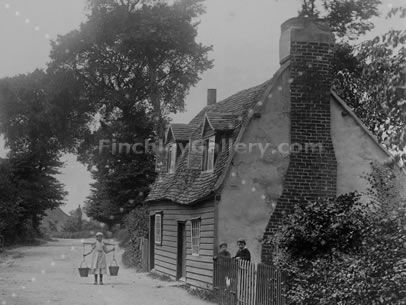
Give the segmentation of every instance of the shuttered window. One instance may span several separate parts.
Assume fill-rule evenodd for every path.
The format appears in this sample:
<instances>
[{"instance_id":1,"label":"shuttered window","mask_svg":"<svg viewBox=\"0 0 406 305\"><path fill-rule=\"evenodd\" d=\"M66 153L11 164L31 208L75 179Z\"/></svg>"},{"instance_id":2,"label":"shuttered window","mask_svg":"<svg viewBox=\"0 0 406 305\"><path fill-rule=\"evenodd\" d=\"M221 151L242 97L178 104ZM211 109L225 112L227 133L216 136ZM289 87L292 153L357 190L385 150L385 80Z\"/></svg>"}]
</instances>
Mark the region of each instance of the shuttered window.
<instances>
[{"instance_id":1,"label":"shuttered window","mask_svg":"<svg viewBox=\"0 0 406 305\"><path fill-rule=\"evenodd\" d=\"M155 243L161 245L162 243L162 233L163 223L162 218L163 214L162 213L159 213L155 214Z\"/></svg>"},{"instance_id":2,"label":"shuttered window","mask_svg":"<svg viewBox=\"0 0 406 305\"><path fill-rule=\"evenodd\" d=\"M192 251L192 255L199 255L200 245L200 234L201 220L199 219L195 219L191 221L191 237Z\"/></svg>"}]
</instances>

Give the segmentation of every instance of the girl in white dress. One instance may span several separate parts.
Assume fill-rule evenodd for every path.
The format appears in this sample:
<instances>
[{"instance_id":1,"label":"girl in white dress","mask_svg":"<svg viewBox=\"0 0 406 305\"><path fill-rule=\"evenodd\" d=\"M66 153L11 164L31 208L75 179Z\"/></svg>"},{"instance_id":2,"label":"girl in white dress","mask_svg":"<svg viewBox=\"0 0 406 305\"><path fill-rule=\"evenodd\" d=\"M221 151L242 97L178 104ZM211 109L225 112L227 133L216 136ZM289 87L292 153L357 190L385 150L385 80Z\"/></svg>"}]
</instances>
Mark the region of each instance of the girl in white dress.
<instances>
[{"instance_id":1,"label":"girl in white dress","mask_svg":"<svg viewBox=\"0 0 406 305\"><path fill-rule=\"evenodd\" d=\"M104 235L99 231L96 235L96 243L91 243L92 247L89 253L83 254L84 257L92 253L93 253L89 273L94 274L95 278L95 285L97 285L97 280L98 274L100 277L100 285L103 285L103 274L106 274L107 267L106 258L106 254L115 250L114 247L110 250L107 250L106 246L113 246L115 245L102 241Z\"/></svg>"}]
</instances>

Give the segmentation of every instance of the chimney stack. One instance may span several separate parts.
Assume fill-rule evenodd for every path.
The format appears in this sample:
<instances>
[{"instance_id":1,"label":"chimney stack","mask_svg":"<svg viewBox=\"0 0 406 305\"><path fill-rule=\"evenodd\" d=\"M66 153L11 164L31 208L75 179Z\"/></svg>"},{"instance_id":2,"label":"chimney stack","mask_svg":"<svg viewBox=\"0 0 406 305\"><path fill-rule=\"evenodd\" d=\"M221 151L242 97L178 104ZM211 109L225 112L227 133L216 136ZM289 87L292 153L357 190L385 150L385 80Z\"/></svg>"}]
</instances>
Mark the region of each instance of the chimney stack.
<instances>
[{"instance_id":1,"label":"chimney stack","mask_svg":"<svg viewBox=\"0 0 406 305\"><path fill-rule=\"evenodd\" d=\"M320 46L324 45L325 47L329 48L334 45L335 37L328 25L323 21L319 19L300 17L297 17L286 20L281 26L281 33L279 49L279 53L280 63L282 64L291 58L292 52L296 51L292 49L292 45L297 45L308 46L311 50L317 44ZM304 58L305 60L311 58ZM319 47L317 50L321 50ZM298 55L297 53L292 55Z\"/></svg>"},{"instance_id":2,"label":"chimney stack","mask_svg":"<svg viewBox=\"0 0 406 305\"><path fill-rule=\"evenodd\" d=\"M301 202L314 201L323 198L336 196L337 163L331 136L330 101L331 95L330 90L333 77L332 72L332 65L334 41L334 36L328 26L320 21L315 19L298 17L287 20L281 27L280 50L280 64L289 63L289 82L285 85L290 87L290 139L292 149L289 160L289 165L284 182L283 191L271 216L264 235L265 241L278 228L283 218L294 210L295 205ZM262 250L262 262L271 262L271 247L264 244Z\"/></svg>"},{"instance_id":3,"label":"chimney stack","mask_svg":"<svg viewBox=\"0 0 406 305\"><path fill-rule=\"evenodd\" d=\"M217 99L216 94L216 89L208 89L207 96L207 106L216 104L217 100L215 99Z\"/></svg>"}]
</instances>

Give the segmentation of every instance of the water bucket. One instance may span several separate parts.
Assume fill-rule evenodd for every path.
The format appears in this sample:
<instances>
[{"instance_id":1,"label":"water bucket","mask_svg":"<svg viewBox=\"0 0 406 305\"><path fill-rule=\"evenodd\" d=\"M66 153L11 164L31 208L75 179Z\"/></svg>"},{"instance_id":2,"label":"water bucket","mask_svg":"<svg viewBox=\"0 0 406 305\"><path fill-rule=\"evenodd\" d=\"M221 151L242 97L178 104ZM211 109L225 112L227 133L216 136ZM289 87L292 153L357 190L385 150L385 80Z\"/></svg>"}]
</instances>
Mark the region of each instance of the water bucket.
<instances>
[{"instance_id":1,"label":"water bucket","mask_svg":"<svg viewBox=\"0 0 406 305\"><path fill-rule=\"evenodd\" d=\"M89 269L85 261L82 261L79 268L78 268L80 276L81 277L88 277L89 272L90 268ZM82 267L83 265L84 262L86 266L87 267Z\"/></svg>"},{"instance_id":2,"label":"water bucket","mask_svg":"<svg viewBox=\"0 0 406 305\"><path fill-rule=\"evenodd\" d=\"M117 264L116 260L115 259L114 257L112 262L115 262L115 266L114 267L111 262L111 266L110 264L109 269L110 276L116 276L118 275L119 267Z\"/></svg>"}]
</instances>

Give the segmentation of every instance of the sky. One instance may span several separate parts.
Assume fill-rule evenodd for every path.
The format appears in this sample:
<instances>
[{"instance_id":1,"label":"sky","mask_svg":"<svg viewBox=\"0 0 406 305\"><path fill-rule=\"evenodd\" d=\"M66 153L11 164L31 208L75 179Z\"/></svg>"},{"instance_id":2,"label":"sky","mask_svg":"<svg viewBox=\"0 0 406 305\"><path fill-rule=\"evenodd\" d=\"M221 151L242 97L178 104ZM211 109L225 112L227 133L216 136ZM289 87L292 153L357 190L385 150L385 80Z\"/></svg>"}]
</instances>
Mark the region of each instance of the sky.
<instances>
[{"instance_id":1,"label":"sky","mask_svg":"<svg viewBox=\"0 0 406 305\"><path fill-rule=\"evenodd\" d=\"M206 14L202 16L197 39L201 43L214 46L209 58L214 59L214 68L205 72L197 86L191 89L186 100L186 111L172 116L173 122L188 123L206 104L207 88L217 88L217 97L219 101L239 91L259 84L271 78L279 66L278 58L280 26L285 20L296 16L300 6L301 0L205 0ZM77 28L86 18L85 6L86 0L0 0L0 78L31 72L37 68L44 68L49 58L50 40ZM67 154L64 158L66 165L58 179L66 185L66 189L69 193L66 204L61 207L68 212L84 202L89 194L89 185L91 178L83 165L77 162L75 156ZM402 28L400 20L387 20L380 18L374 20L376 29L361 40L380 34L392 27ZM385 12L392 6L404 5L406 0L384 0L380 11ZM0 138L0 157L5 156L5 152Z\"/></svg>"}]
</instances>

